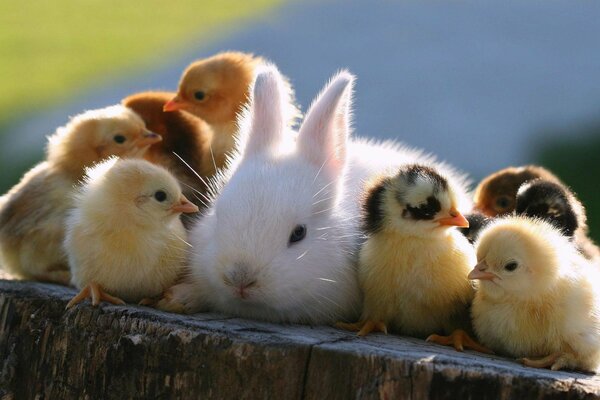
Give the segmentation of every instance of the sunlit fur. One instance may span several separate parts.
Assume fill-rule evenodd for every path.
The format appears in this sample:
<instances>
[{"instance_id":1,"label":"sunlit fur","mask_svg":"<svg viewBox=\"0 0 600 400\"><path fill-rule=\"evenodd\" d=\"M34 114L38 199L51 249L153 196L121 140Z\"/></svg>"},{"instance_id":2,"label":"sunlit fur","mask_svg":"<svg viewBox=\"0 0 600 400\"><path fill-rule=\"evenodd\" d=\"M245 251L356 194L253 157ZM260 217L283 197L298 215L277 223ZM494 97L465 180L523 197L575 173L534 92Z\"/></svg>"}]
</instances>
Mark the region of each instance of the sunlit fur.
<instances>
[{"instance_id":1,"label":"sunlit fur","mask_svg":"<svg viewBox=\"0 0 600 400\"><path fill-rule=\"evenodd\" d=\"M495 222L485 229L477 243L477 262L486 262L485 270L498 275L493 281L482 280L472 306L473 325L482 343L497 352L515 357L544 357L556 352L563 352L567 367L592 371L597 370L600 362L600 300L598 266L591 264L581 256L571 242L555 228L546 222L522 217L509 217ZM509 262L516 262L519 266L512 272L504 268Z\"/></svg>"},{"instance_id":2,"label":"sunlit fur","mask_svg":"<svg viewBox=\"0 0 600 400\"><path fill-rule=\"evenodd\" d=\"M196 61L189 65L183 73L179 85L177 96L183 110L187 111L207 122L214 133L211 143L217 166L222 167L225 163L225 154L234 148L237 116L241 113L250 96L250 90L258 69L264 64L265 60L250 53L234 52L223 52L208 58ZM288 120L291 125L299 115L297 108L291 102L288 111ZM198 101L193 95L198 91L204 92L205 98ZM293 98L293 91L286 79L285 86L291 98Z\"/></svg>"},{"instance_id":3,"label":"sunlit fur","mask_svg":"<svg viewBox=\"0 0 600 400\"><path fill-rule=\"evenodd\" d=\"M67 219L65 246L72 275L72 283L80 289L93 281L99 284L109 293L126 301L137 302L143 298L157 296L174 283L180 273L185 262L186 233L177 213L169 209L181 200L181 190L173 176L164 169L142 160L126 160L110 159L88 171L83 185L76 197L75 206ZM168 197L162 203L156 200L153 195L159 190L166 192Z\"/></svg>"},{"instance_id":4,"label":"sunlit fur","mask_svg":"<svg viewBox=\"0 0 600 400\"><path fill-rule=\"evenodd\" d=\"M129 156L142 156L148 147L144 123L136 114L122 106L112 106L106 108L88 111L74 117L64 126L57 129L55 133L48 138L47 160L37 165L24 175L20 182L5 195L0 206L0 257L2 266L17 278L49 281L67 284L70 278L66 257L62 248L64 236L64 221L67 210L72 206L71 195L74 186L83 175L85 167L97 162L110 155ZM114 141L115 134L124 135L128 139L123 143L119 144Z\"/></svg>"},{"instance_id":5,"label":"sunlit fur","mask_svg":"<svg viewBox=\"0 0 600 400\"><path fill-rule=\"evenodd\" d=\"M241 123L240 154L216 186L214 203L191 232L193 282L186 282L173 288L170 293L171 303L181 303L187 313L210 308L233 315L269 320L306 323L331 323L338 320L359 318L361 300L356 273L357 248L364 239L359 228L360 221L359 208L361 194L368 177L404 163L427 157L420 153L390 143L386 144L349 140L351 96L353 76L346 72L339 73L317 98L311 107L299 132L297 142L289 150L283 150L290 143L285 139L293 136L286 123L285 83L275 66L265 68L257 78L251 104ZM299 223L307 226L307 234L304 240L289 244L290 233ZM247 298L240 298L233 283L253 283L246 288Z\"/></svg>"},{"instance_id":6,"label":"sunlit fur","mask_svg":"<svg viewBox=\"0 0 600 400\"><path fill-rule=\"evenodd\" d=\"M450 216L450 208L459 208L458 198L466 198L466 191L459 181L444 177L449 187L435 192L433 182L426 176L419 176L412 186L401 173L394 176L379 178L373 185L384 184L381 207L383 219L380 229L372 233L360 250L359 265L359 279L364 295L364 307L362 320L384 321L390 330L404 334L423 337L433 333L449 333L458 328L468 328L468 307L473 295L473 288L466 277L475 261L475 250L464 236L453 227L439 225L434 219ZM432 220L415 220L403 212L407 203L401 203L398 198L399 193L412 206L426 203L429 196L434 196L440 201L441 209Z\"/></svg>"}]
</instances>

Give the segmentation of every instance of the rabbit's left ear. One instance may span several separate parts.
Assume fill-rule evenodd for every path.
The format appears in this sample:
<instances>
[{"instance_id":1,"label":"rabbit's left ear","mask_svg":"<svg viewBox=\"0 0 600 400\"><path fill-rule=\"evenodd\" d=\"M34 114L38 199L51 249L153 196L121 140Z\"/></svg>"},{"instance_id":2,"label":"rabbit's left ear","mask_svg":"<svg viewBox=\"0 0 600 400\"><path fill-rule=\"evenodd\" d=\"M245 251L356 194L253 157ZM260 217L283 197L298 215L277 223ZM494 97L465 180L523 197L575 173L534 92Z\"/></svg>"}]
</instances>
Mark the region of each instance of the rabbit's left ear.
<instances>
[{"instance_id":1,"label":"rabbit's left ear","mask_svg":"<svg viewBox=\"0 0 600 400\"><path fill-rule=\"evenodd\" d=\"M347 142L350 131L350 120L352 100L352 90L355 76L346 71L342 71L335 76L331 80L311 106L300 129L298 140L298 148L300 153L310 161L319 167L328 170L334 174L339 174L345 165Z\"/></svg>"},{"instance_id":2,"label":"rabbit's left ear","mask_svg":"<svg viewBox=\"0 0 600 400\"><path fill-rule=\"evenodd\" d=\"M286 123L286 109L290 106L284 103L290 100L286 89L285 83L278 69L274 65L269 64L262 66L256 77L253 90L248 113L250 120L250 125L246 145L243 152L244 157L264 153L274 152L280 144L283 136Z\"/></svg>"}]
</instances>

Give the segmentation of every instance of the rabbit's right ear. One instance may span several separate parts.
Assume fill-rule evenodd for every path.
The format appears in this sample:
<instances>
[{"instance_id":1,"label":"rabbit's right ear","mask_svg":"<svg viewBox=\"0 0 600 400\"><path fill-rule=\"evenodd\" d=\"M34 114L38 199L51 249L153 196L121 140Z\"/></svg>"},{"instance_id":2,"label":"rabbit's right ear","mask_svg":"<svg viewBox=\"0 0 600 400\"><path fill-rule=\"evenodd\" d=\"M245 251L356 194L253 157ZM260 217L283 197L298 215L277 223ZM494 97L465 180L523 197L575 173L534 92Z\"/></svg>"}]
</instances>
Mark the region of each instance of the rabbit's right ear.
<instances>
[{"instance_id":1,"label":"rabbit's right ear","mask_svg":"<svg viewBox=\"0 0 600 400\"><path fill-rule=\"evenodd\" d=\"M342 71L335 76L331 80L311 106L301 127L298 139L298 149L301 154L318 167L335 175L339 175L345 165L347 141L350 133L350 120L352 97L352 89L355 77L347 71Z\"/></svg>"},{"instance_id":2,"label":"rabbit's right ear","mask_svg":"<svg viewBox=\"0 0 600 400\"><path fill-rule=\"evenodd\" d=\"M249 118L249 129L245 147L243 153L244 157L255 155L261 153L267 153L274 152L279 146L282 140L286 124L286 110L289 106L286 84L276 66L269 64L264 64L257 73L246 118Z\"/></svg>"}]
</instances>

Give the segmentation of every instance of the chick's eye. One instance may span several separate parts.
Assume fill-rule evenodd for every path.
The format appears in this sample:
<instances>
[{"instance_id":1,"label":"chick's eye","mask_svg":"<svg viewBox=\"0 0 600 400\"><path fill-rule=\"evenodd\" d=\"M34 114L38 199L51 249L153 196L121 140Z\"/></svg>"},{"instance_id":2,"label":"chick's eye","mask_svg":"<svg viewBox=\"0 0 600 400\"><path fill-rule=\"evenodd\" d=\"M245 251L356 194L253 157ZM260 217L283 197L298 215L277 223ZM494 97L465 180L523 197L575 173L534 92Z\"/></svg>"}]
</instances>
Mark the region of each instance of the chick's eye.
<instances>
[{"instance_id":1,"label":"chick's eye","mask_svg":"<svg viewBox=\"0 0 600 400\"><path fill-rule=\"evenodd\" d=\"M200 101L205 99L205 93L202 91L196 91L194 94L195 99Z\"/></svg>"},{"instance_id":2,"label":"chick's eye","mask_svg":"<svg viewBox=\"0 0 600 400\"><path fill-rule=\"evenodd\" d=\"M513 271L518 267L518 263L516 262L508 262L504 267L505 270L513 272L511 271Z\"/></svg>"},{"instance_id":3,"label":"chick's eye","mask_svg":"<svg viewBox=\"0 0 600 400\"><path fill-rule=\"evenodd\" d=\"M290 244L298 242L304 239L306 235L306 226L304 225L297 225L293 230L290 236L289 241Z\"/></svg>"},{"instance_id":4,"label":"chick's eye","mask_svg":"<svg viewBox=\"0 0 600 400\"><path fill-rule=\"evenodd\" d=\"M126 141L126 137L124 135L118 134L114 136L113 139L116 143L121 144L125 142Z\"/></svg>"},{"instance_id":5,"label":"chick's eye","mask_svg":"<svg viewBox=\"0 0 600 400\"><path fill-rule=\"evenodd\" d=\"M510 204L511 203L509 198L506 196L502 196L496 199L496 208L499 210L504 210L508 208L509 208Z\"/></svg>"},{"instance_id":6,"label":"chick's eye","mask_svg":"<svg viewBox=\"0 0 600 400\"><path fill-rule=\"evenodd\" d=\"M154 193L154 197L157 201L162 202L166 200L167 199L167 195L165 191L161 190L159 190Z\"/></svg>"}]
</instances>

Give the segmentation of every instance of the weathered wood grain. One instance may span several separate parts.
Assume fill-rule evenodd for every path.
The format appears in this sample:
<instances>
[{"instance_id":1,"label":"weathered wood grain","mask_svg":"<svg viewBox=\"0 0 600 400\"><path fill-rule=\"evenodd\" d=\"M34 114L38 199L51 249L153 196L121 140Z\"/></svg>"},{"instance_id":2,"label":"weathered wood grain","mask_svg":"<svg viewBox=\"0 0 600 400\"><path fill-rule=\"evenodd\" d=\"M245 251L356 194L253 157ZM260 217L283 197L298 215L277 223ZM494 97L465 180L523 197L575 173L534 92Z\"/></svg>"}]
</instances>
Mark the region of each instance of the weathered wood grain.
<instances>
[{"instance_id":1,"label":"weathered wood grain","mask_svg":"<svg viewBox=\"0 0 600 400\"><path fill-rule=\"evenodd\" d=\"M600 398L600 377L570 372L555 372L525 368L511 360L472 353L458 353L451 349L428 344L420 340L393 336L375 335L362 339L348 333L325 327L277 325L210 314L183 316L161 312L142 307L90 306L86 303L67 311L63 309L75 290L54 285L28 282L0 281L0 399L169 399L231 398L272 399L459 399L585 399Z\"/></svg>"}]
</instances>

